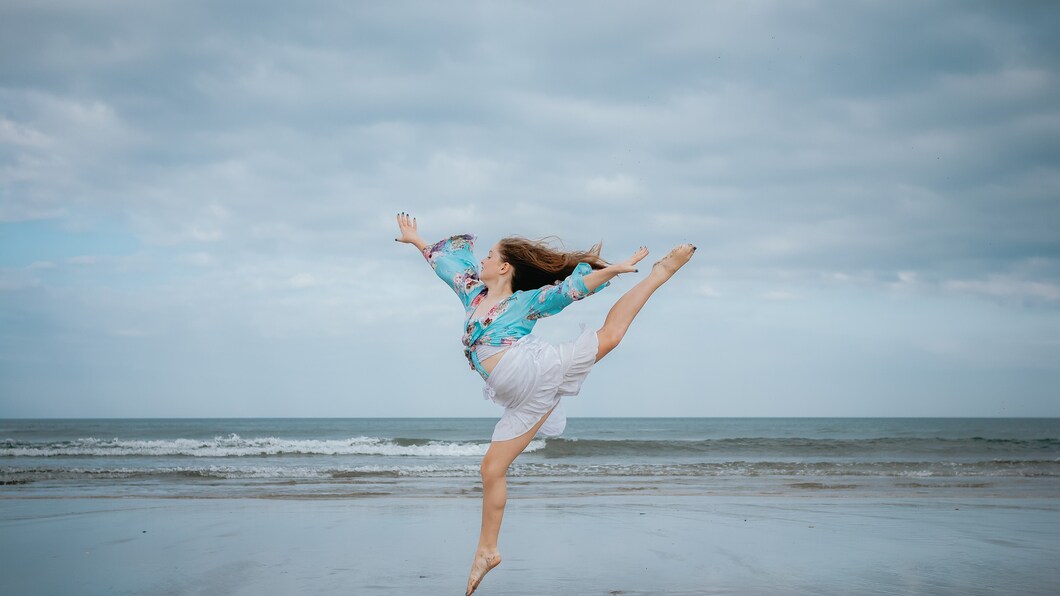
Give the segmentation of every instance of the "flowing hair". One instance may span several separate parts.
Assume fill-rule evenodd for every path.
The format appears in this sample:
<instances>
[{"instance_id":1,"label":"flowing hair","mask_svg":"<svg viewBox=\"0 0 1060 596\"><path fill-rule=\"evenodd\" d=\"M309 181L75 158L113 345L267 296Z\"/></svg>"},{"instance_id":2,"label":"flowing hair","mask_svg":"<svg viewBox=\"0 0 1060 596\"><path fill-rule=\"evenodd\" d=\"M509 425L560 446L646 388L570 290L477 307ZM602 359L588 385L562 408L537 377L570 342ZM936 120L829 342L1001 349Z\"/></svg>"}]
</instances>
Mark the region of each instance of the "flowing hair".
<instances>
[{"instance_id":1,"label":"flowing hair","mask_svg":"<svg viewBox=\"0 0 1060 596\"><path fill-rule=\"evenodd\" d=\"M554 248L548 241L556 237L551 237L535 241L517 236L510 236L499 241L500 258L513 266L512 290L517 291L537 289L558 282L571 274L579 263L586 262L594 269L601 269L610 264L600 257L602 243L595 244L589 250L568 252Z\"/></svg>"}]
</instances>

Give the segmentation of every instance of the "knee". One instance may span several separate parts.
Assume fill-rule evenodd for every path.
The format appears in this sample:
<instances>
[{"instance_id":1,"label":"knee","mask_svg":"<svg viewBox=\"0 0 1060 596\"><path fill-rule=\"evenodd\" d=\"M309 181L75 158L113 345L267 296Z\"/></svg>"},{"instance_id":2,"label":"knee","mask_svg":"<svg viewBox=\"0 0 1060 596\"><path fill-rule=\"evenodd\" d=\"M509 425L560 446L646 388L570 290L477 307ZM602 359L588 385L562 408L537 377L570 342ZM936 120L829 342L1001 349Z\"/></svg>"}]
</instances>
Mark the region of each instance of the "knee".
<instances>
[{"instance_id":1,"label":"knee","mask_svg":"<svg viewBox=\"0 0 1060 596\"><path fill-rule=\"evenodd\" d=\"M483 482L503 479L506 476L507 468L508 467L499 462L487 458L482 461L480 468L480 474Z\"/></svg>"},{"instance_id":2,"label":"knee","mask_svg":"<svg viewBox=\"0 0 1060 596\"><path fill-rule=\"evenodd\" d=\"M615 348L621 341L624 335L625 330L619 329L614 329L606 326L597 331L598 345L598 353L601 357Z\"/></svg>"}]
</instances>

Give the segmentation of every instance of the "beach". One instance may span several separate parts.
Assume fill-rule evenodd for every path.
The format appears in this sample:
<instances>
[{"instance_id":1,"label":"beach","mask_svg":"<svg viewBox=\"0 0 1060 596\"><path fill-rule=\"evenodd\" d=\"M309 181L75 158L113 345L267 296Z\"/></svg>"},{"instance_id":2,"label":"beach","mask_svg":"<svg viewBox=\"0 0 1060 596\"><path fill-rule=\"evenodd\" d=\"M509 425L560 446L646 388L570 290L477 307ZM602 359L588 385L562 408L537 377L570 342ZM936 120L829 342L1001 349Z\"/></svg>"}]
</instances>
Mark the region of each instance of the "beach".
<instances>
[{"instance_id":1,"label":"beach","mask_svg":"<svg viewBox=\"0 0 1060 596\"><path fill-rule=\"evenodd\" d=\"M774 595L817 594L1058 594L1060 582L1060 420L1047 419L572 419L564 438L535 440L509 471L509 504L501 535L502 564L485 578L478 594ZM477 472L493 420L483 419L88 419L84 420L0 420L0 594L249 594L462 594L478 535L481 487Z\"/></svg>"},{"instance_id":2,"label":"beach","mask_svg":"<svg viewBox=\"0 0 1060 596\"><path fill-rule=\"evenodd\" d=\"M1055 594L1060 592L1060 502L1053 499L873 499L820 496L794 498L674 496L515 498L509 504L501 544L505 562L487 577L478 593L520 595L555 594ZM366 497L355 499L253 499L239 498L3 499L0 503L1 594L461 594L478 528L478 501L472 498Z\"/></svg>"}]
</instances>

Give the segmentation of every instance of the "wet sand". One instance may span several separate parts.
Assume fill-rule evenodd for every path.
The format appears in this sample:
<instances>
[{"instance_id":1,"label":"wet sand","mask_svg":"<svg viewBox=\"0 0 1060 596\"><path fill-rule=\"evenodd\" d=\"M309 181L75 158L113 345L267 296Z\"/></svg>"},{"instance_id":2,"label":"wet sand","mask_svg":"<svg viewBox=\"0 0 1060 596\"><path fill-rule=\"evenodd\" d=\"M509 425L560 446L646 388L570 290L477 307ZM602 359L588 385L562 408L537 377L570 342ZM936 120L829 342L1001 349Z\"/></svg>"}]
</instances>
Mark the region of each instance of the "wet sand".
<instances>
[{"instance_id":1,"label":"wet sand","mask_svg":"<svg viewBox=\"0 0 1060 596\"><path fill-rule=\"evenodd\" d=\"M667 496L514 498L510 502L500 543L505 562L485 579L479 594L529 595L552 594L646 595L651 594L1060 594L1060 498L852 498L825 494L798 497ZM0 498L0 594L35 594L461 594L478 532L479 504L475 498L370 497L353 499L298 499Z\"/></svg>"}]
</instances>

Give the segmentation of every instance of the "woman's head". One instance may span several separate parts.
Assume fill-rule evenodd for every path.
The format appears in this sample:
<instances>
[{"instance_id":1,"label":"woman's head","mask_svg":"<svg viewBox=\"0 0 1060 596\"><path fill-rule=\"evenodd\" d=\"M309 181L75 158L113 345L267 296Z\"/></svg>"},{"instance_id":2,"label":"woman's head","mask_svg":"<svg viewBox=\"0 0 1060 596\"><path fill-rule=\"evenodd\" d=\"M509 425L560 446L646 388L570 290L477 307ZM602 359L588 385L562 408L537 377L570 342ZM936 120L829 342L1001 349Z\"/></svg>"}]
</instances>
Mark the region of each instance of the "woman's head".
<instances>
[{"instance_id":1,"label":"woman's head","mask_svg":"<svg viewBox=\"0 0 1060 596\"><path fill-rule=\"evenodd\" d=\"M481 280L488 283L496 281L504 282L505 278L511 278L514 270L512 265L504 260L501 255L500 244L498 243L489 250L487 256L480 263L480 267L479 276Z\"/></svg>"},{"instance_id":2,"label":"woman's head","mask_svg":"<svg viewBox=\"0 0 1060 596\"><path fill-rule=\"evenodd\" d=\"M587 251L565 252L552 247L546 239L535 241L516 236L501 239L483 262L483 273L487 275L496 274L503 276L510 272L512 291L531 290L552 284L570 275L579 263L586 262L594 269L600 269L608 265L600 256L601 244L597 244Z\"/></svg>"}]
</instances>

